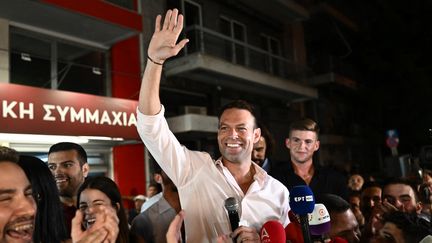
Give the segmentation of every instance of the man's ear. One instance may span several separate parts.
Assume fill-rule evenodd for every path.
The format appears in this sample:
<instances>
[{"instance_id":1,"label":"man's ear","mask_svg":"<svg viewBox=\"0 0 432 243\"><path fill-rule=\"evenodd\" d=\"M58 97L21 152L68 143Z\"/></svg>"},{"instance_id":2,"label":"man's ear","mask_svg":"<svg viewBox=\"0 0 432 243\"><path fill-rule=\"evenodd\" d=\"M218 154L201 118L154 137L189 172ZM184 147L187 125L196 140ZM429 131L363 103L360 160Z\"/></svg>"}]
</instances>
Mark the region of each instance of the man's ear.
<instances>
[{"instance_id":1,"label":"man's ear","mask_svg":"<svg viewBox=\"0 0 432 243\"><path fill-rule=\"evenodd\" d=\"M88 175L90 168L88 163L86 163L82 166L82 170L84 178L86 178Z\"/></svg>"},{"instance_id":2,"label":"man's ear","mask_svg":"<svg viewBox=\"0 0 432 243\"><path fill-rule=\"evenodd\" d=\"M423 203L422 202L418 202L417 204L416 202L416 210L417 214L419 214L423 208Z\"/></svg>"},{"instance_id":3,"label":"man's ear","mask_svg":"<svg viewBox=\"0 0 432 243\"><path fill-rule=\"evenodd\" d=\"M290 149L290 139L288 138L285 139L285 144L286 148Z\"/></svg>"},{"instance_id":4,"label":"man's ear","mask_svg":"<svg viewBox=\"0 0 432 243\"><path fill-rule=\"evenodd\" d=\"M320 145L320 141L318 139L315 144L315 148L314 151L317 151L319 149Z\"/></svg>"},{"instance_id":5,"label":"man's ear","mask_svg":"<svg viewBox=\"0 0 432 243\"><path fill-rule=\"evenodd\" d=\"M256 128L255 130L254 128L254 144L258 142L260 137L261 137L261 130L260 128Z\"/></svg>"},{"instance_id":6,"label":"man's ear","mask_svg":"<svg viewBox=\"0 0 432 243\"><path fill-rule=\"evenodd\" d=\"M154 176L155 183L156 181L158 184L162 184L163 180L162 182L162 175L159 173L155 173Z\"/></svg>"}]
</instances>

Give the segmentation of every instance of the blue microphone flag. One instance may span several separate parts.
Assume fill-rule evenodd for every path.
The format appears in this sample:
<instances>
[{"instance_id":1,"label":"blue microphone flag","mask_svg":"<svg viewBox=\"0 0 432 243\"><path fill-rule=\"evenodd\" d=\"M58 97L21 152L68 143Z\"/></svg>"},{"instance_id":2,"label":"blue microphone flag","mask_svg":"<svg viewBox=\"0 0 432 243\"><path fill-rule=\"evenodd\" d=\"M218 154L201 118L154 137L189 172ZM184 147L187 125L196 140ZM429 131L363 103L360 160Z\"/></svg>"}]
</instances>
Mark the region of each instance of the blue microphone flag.
<instances>
[{"instance_id":1,"label":"blue microphone flag","mask_svg":"<svg viewBox=\"0 0 432 243\"><path fill-rule=\"evenodd\" d=\"M313 212L315 204L315 201L314 196L312 191L308 186L304 185L298 185L300 186L296 186L290 191L289 204L293 213L297 214L298 215L306 215Z\"/></svg>"}]
</instances>

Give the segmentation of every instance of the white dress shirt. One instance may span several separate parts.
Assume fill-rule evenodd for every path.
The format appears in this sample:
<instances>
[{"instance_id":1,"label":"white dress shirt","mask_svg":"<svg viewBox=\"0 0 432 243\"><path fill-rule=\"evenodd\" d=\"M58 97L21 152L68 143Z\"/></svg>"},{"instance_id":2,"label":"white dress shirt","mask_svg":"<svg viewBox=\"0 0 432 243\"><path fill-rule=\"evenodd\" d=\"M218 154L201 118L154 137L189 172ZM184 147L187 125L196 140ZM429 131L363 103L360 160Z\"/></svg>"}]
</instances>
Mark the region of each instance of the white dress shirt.
<instances>
[{"instance_id":1,"label":"white dress shirt","mask_svg":"<svg viewBox=\"0 0 432 243\"><path fill-rule=\"evenodd\" d=\"M259 231L263 224L269 220L279 220L285 227L289 222L288 214L289 208L289 193L285 186L270 176L261 168L257 164L253 163L256 173L253 181L245 195L232 175L220 160L214 161L207 152L192 151L181 145L169 128L164 115L163 105L159 114L152 116L147 116L137 111L137 126L139 134L145 145L157 162L178 188L181 205L186 213L185 221L186 237L186 242L215 242L219 235L231 233L231 229L227 213L224 207L224 200L230 197L235 197L240 203L240 220L255 228Z\"/></svg>"}]
</instances>

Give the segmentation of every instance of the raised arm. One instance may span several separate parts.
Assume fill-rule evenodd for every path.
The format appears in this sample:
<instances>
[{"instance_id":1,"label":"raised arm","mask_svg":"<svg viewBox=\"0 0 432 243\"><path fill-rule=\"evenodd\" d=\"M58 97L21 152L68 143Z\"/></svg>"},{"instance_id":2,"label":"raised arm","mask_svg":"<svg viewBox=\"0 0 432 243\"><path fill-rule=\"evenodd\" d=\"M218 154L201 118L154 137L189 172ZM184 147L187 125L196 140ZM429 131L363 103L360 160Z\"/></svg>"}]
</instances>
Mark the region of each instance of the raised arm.
<instances>
[{"instance_id":1,"label":"raised arm","mask_svg":"<svg viewBox=\"0 0 432 243\"><path fill-rule=\"evenodd\" d=\"M145 115L156 115L160 110L161 105L159 95L159 89L163 63L169 58L178 54L178 53L185 45L188 41L188 39L183 39L177 44L176 44L183 27L183 15L179 15L177 9L172 10L168 10L162 25L161 24L161 15L156 16L155 30L149 45L147 53L148 58L141 86L139 98L139 110Z\"/></svg>"}]
</instances>

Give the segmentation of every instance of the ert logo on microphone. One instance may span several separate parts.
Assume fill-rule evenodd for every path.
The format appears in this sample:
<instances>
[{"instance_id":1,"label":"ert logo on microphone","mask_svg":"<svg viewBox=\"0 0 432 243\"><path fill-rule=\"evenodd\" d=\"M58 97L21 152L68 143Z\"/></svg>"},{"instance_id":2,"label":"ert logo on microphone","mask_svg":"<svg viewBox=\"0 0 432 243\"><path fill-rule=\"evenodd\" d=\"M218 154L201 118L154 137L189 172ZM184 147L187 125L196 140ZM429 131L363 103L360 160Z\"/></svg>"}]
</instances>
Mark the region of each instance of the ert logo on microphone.
<instances>
[{"instance_id":1,"label":"ert logo on microphone","mask_svg":"<svg viewBox=\"0 0 432 243\"><path fill-rule=\"evenodd\" d=\"M305 201L308 202L312 202L313 200L313 196L311 195L307 195L309 196L295 197L294 196L294 201L297 202Z\"/></svg>"}]
</instances>

